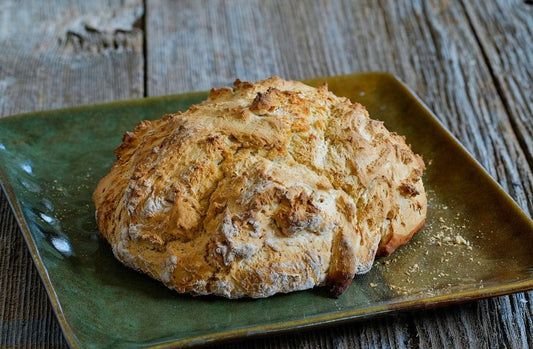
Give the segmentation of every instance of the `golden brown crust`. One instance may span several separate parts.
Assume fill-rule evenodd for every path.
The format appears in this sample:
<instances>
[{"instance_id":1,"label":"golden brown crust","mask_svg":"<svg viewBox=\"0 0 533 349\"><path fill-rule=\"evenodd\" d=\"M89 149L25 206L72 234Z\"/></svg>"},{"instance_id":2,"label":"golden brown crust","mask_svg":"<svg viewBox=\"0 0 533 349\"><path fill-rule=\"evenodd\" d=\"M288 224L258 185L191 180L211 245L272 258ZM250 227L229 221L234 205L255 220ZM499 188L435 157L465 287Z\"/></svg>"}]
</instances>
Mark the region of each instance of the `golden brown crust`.
<instances>
[{"instance_id":1,"label":"golden brown crust","mask_svg":"<svg viewBox=\"0 0 533 349\"><path fill-rule=\"evenodd\" d=\"M376 255L380 257L387 256L394 252L397 248L404 245L420 230L424 227L425 223L425 219L420 221L419 225L415 227L412 231L405 235L395 234L390 236L389 240L385 241L382 240L378 248Z\"/></svg>"},{"instance_id":2,"label":"golden brown crust","mask_svg":"<svg viewBox=\"0 0 533 349\"><path fill-rule=\"evenodd\" d=\"M187 112L165 115L161 120L141 122L133 131L125 134L121 145L115 152L117 159L109 174L101 180L93 195L97 211L97 222L103 236L109 241L117 258L127 265L151 275L177 291L195 294L214 294L231 298L268 296L327 284L336 296L349 286L354 275L369 271L376 253L388 253L407 241L423 224L426 212L426 198L421 178L424 167L422 159L413 153L402 137L387 131L381 122L370 119L365 108L330 93L325 85L315 88L296 82L273 77L256 83L236 81L233 88L212 89L208 100L192 107Z\"/></svg>"}]
</instances>

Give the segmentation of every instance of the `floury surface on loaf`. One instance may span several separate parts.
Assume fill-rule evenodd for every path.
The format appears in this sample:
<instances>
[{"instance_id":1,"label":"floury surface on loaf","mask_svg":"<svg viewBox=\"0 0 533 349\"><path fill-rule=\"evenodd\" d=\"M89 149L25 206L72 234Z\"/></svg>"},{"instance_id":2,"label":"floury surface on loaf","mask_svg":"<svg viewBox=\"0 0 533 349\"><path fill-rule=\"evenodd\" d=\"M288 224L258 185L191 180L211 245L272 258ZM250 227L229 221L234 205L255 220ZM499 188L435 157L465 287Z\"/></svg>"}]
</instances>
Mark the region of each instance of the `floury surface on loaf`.
<instances>
[{"instance_id":1,"label":"floury surface on loaf","mask_svg":"<svg viewBox=\"0 0 533 349\"><path fill-rule=\"evenodd\" d=\"M116 257L130 267L148 274L181 293L200 295L213 294L230 298L249 297L257 298L325 285L337 297L350 285L354 275L370 270L376 255L386 255L408 241L424 224L427 202L421 177L425 166L421 157L413 153L402 137L387 130L381 122L371 119L363 106L329 92L326 85L316 88L297 82L274 77L256 83L236 81L233 88L212 89L208 99L182 113L166 115L160 120L142 122L124 136L122 144L115 152L117 159L109 174L101 180L93 195L99 229L110 244Z\"/></svg>"}]
</instances>

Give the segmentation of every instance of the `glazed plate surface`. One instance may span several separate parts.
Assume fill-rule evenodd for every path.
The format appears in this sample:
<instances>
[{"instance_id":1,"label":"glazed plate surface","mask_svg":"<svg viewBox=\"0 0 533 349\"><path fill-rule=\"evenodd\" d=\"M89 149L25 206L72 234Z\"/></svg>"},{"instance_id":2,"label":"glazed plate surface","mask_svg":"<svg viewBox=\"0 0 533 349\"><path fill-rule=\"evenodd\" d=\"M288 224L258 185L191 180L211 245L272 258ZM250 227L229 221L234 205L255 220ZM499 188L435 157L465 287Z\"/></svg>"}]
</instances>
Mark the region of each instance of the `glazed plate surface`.
<instances>
[{"instance_id":1,"label":"glazed plate surface","mask_svg":"<svg viewBox=\"0 0 533 349\"><path fill-rule=\"evenodd\" d=\"M65 335L72 347L142 347L191 346L256 335L260 335L369 317L390 312L436 306L533 289L533 223L442 126L435 117L409 89L391 75L384 73L363 73L351 75L316 79L307 82L314 85L327 81L331 91L365 105L373 118L383 120L389 129L405 136L415 152L422 155L426 163L424 181L429 201L427 223L411 242L387 258L379 259L368 274L356 277L346 292L337 299L330 298L324 290L317 289L256 300L229 300L213 297L192 297L175 293L148 277L126 268L113 257L110 247L99 235L94 218L94 207L91 196L96 184L109 170L114 160L113 150L120 144L123 134L144 119L159 119L163 114L184 110L206 98L207 92L150 98L28 114L0 119L0 180L13 209Z\"/></svg>"}]
</instances>

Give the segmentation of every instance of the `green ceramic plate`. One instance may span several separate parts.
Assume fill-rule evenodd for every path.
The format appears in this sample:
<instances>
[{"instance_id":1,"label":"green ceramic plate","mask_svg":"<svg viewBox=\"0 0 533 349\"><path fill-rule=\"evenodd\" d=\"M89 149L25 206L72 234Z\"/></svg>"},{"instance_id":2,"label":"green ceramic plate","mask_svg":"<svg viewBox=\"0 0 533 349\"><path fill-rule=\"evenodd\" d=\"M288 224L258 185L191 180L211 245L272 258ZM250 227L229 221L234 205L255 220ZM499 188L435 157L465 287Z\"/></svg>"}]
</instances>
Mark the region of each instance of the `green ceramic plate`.
<instances>
[{"instance_id":1,"label":"green ceramic plate","mask_svg":"<svg viewBox=\"0 0 533 349\"><path fill-rule=\"evenodd\" d=\"M182 110L206 97L207 93L199 93L126 101L100 105L35 113L0 119L0 178L37 266L65 335L72 347L97 347L190 346L254 335L277 332L368 317L390 312L453 303L533 288L533 223L467 153L413 94L393 76L383 73L365 73L312 80L311 85L327 80L332 91L366 105L373 117L384 120L389 129L405 135L415 151L422 154L427 164L425 183L429 198L429 212L426 226L411 242L386 259L380 259L368 274L356 277L349 289L338 299L329 298L324 290L318 289L257 300L228 300L211 297L192 297L175 293L147 277L128 269L115 260L108 245L100 238L95 223L91 194L100 178L106 174L114 160L113 149L119 145L123 134L141 120L158 118L167 113Z\"/></svg>"}]
</instances>

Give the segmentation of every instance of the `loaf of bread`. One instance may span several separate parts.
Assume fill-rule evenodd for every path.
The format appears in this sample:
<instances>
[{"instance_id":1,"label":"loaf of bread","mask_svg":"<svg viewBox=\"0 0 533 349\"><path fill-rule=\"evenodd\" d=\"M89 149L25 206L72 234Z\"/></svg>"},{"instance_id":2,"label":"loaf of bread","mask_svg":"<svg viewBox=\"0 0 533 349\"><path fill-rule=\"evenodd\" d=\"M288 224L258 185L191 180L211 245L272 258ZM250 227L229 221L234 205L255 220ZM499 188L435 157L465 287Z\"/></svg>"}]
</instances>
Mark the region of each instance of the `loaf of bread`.
<instances>
[{"instance_id":1,"label":"loaf of bread","mask_svg":"<svg viewBox=\"0 0 533 349\"><path fill-rule=\"evenodd\" d=\"M371 119L363 106L330 93L325 84L317 89L298 82L273 77L256 83L235 81L234 88L212 89L208 99L182 113L170 114L157 121L143 121L131 132L127 132L115 153L117 159L110 172L99 183L93 195L99 229L110 244L116 257L128 266L148 274L178 292L199 295L212 294L230 298L249 297L257 298L326 285L334 296L340 295L351 284L354 274L369 272L376 255L386 255L408 241L424 224L427 204L422 179L424 164L420 156L414 154L401 136L387 130L382 122Z\"/></svg>"}]
</instances>

